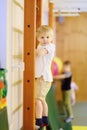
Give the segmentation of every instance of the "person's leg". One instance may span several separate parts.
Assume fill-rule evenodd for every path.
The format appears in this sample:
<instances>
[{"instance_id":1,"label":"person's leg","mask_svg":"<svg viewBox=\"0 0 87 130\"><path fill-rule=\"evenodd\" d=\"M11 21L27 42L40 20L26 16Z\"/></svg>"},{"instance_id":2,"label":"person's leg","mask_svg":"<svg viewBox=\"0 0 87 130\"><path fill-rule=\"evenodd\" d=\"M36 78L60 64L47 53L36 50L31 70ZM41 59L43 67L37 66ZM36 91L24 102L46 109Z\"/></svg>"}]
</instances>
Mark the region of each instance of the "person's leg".
<instances>
[{"instance_id":1,"label":"person's leg","mask_svg":"<svg viewBox=\"0 0 87 130\"><path fill-rule=\"evenodd\" d=\"M74 106L76 102L76 99L74 98L72 98L71 103L72 101L72 106Z\"/></svg>"},{"instance_id":2,"label":"person's leg","mask_svg":"<svg viewBox=\"0 0 87 130\"><path fill-rule=\"evenodd\" d=\"M43 115L44 116L48 116L48 106L45 100L42 100L43 110L42 116Z\"/></svg>"},{"instance_id":3,"label":"person's leg","mask_svg":"<svg viewBox=\"0 0 87 130\"><path fill-rule=\"evenodd\" d=\"M48 121L48 106L45 100L42 100L43 108L43 114L42 112L43 119L42 117L44 125L48 126L49 122Z\"/></svg>"},{"instance_id":4,"label":"person's leg","mask_svg":"<svg viewBox=\"0 0 87 130\"><path fill-rule=\"evenodd\" d=\"M44 95L42 100L43 110L43 114L42 112L43 119L42 117L44 125L47 126L49 125L48 118L48 106L46 101L46 97L50 89L51 85L51 83L49 82L43 82L43 88L44 92L43 95ZM44 88L44 86L45 86L45 87Z\"/></svg>"},{"instance_id":5,"label":"person's leg","mask_svg":"<svg viewBox=\"0 0 87 130\"><path fill-rule=\"evenodd\" d=\"M37 98L36 103L36 126L38 123L37 124L39 118L41 121L41 118L44 125L46 125L44 124L48 125L48 108L45 98L46 100L46 96L51 86L51 83L47 82L42 79L38 80L37 79L36 86L36 100Z\"/></svg>"},{"instance_id":6,"label":"person's leg","mask_svg":"<svg viewBox=\"0 0 87 130\"><path fill-rule=\"evenodd\" d=\"M75 92L71 91L71 100L72 106L74 106L76 102L76 99Z\"/></svg>"},{"instance_id":7,"label":"person's leg","mask_svg":"<svg viewBox=\"0 0 87 130\"><path fill-rule=\"evenodd\" d=\"M43 110L43 106L41 101L42 100L36 99L36 125L39 126L43 126L42 114Z\"/></svg>"},{"instance_id":8,"label":"person's leg","mask_svg":"<svg viewBox=\"0 0 87 130\"><path fill-rule=\"evenodd\" d=\"M43 106L41 100L37 99L36 100L36 118L42 118Z\"/></svg>"},{"instance_id":9,"label":"person's leg","mask_svg":"<svg viewBox=\"0 0 87 130\"><path fill-rule=\"evenodd\" d=\"M67 123L69 119L69 123L73 118L73 114L71 100L71 90L68 90L63 92L63 96L64 104L68 115L68 119L67 117L66 121Z\"/></svg>"},{"instance_id":10,"label":"person's leg","mask_svg":"<svg viewBox=\"0 0 87 130\"><path fill-rule=\"evenodd\" d=\"M68 90L66 93L66 98L67 96L66 100L67 98L66 105L66 106L68 114L69 117L73 117L73 114L71 101L71 90Z\"/></svg>"},{"instance_id":11,"label":"person's leg","mask_svg":"<svg viewBox=\"0 0 87 130\"><path fill-rule=\"evenodd\" d=\"M41 83L40 79L37 79L36 82L36 126L42 127L43 125L42 117L43 107L41 100L41 97L40 99L41 95L41 92L42 88L41 87Z\"/></svg>"}]
</instances>

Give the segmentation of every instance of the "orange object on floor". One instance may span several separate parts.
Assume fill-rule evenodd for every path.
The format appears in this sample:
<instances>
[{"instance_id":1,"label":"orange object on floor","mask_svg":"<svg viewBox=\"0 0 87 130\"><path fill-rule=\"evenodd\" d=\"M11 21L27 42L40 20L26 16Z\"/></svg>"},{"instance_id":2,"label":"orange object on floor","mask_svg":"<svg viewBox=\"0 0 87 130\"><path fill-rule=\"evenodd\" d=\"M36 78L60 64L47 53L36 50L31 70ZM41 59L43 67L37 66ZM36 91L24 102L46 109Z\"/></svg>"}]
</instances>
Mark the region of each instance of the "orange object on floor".
<instances>
[{"instance_id":1,"label":"orange object on floor","mask_svg":"<svg viewBox=\"0 0 87 130\"><path fill-rule=\"evenodd\" d=\"M2 98L0 104L0 109L4 109L2 108L6 107L7 103L6 102L6 98Z\"/></svg>"},{"instance_id":2,"label":"orange object on floor","mask_svg":"<svg viewBox=\"0 0 87 130\"><path fill-rule=\"evenodd\" d=\"M1 79L0 82L0 88L4 88L4 83Z\"/></svg>"}]
</instances>

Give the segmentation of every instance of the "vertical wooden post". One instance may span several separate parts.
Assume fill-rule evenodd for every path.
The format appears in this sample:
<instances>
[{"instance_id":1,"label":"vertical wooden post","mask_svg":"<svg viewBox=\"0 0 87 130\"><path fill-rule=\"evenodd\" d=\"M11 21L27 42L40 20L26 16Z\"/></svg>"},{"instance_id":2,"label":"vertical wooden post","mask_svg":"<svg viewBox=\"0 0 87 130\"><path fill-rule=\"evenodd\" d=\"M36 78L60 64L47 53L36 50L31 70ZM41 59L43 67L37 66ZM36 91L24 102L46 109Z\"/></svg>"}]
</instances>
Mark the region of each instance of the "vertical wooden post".
<instances>
[{"instance_id":1,"label":"vertical wooden post","mask_svg":"<svg viewBox=\"0 0 87 130\"><path fill-rule=\"evenodd\" d=\"M54 15L53 11L54 7L54 3L53 2L49 2L49 26L53 28L54 28Z\"/></svg>"},{"instance_id":2,"label":"vertical wooden post","mask_svg":"<svg viewBox=\"0 0 87 130\"><path fill-rule=\"evenodd\" d=\"M41 27L42 19L42 0L36 0L36 27L37 29L40 25ZM36 47L38 45L38 41L36 39Z\"/></svg>"},{"instance_id":3,"label":"vertical wooden post","mask_svg":"<svg viewBox=\"0 0 87 130\"><path fill-rule=\"evenodd\" d=\"M35 62L34 56L35 44L36 40L35 36L36 30L36 0L24 0L25 4L24 2L24 61L25 65L24 76L24 90L23 88L24 95L23 100L24 98L23 111L23 130L35 130L34 123L35 125L35 89L34 76L35 78L34 73L35 73L34 66L34 60Z\"/></svg>"},{"instance_id":4,"label":"vertical wooden post","mask_svg":"<svg viewBox=\"0 0 87 130\"><path fill-rule=\"evenodd\" d=\"M37 9L36 14L36 28L37 28L41 25L42 21L42 0L37 0L36 5L37 5L36 8Z\"/></svg>"}]
</instances>

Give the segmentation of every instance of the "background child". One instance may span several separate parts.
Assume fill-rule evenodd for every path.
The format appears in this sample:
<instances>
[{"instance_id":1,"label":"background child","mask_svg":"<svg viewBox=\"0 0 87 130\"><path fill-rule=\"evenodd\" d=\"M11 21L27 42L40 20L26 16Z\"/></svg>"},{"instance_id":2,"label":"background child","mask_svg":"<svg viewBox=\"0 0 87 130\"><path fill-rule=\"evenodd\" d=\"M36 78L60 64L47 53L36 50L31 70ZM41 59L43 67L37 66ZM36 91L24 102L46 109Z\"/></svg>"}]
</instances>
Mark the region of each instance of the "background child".
<instances>
[{"instance_id":1,"label":"background child","mask_svg":"<svg viewBox=\"0 0 87 130\"><path fill-rule=\"evenodd\" d=\"M71 101L71 82L72 76L71 69L71 65L70 61L65 61L63 65L63 74L62 74L55 76L54 75L54 80L61 79L61 87L63 98L63 102L67 112L67 117L65 121L67 122L71 122L73 118L73 115Z\"/></svg>"},{"instance_id":2,"label":"background child","mask_svg":"<svg viewBox=\"0 0 87 130\"><path fill-rule=\"evenodd\" d=\"M76 102L76 95L75 91L79 89L77 85L73 80L71 83L71 98L72 106L74 106Z\"/></svg>"},{"instance_id":3,"label":"background child","mask_svg":"<svg viewBox=\"0 0 87 130\"><path fill-rule=\"evenodd\" d=\"M51 86L51 82L53 81L51 70L51 63L54 56L55 50L55 45L52 43L53 39L53 31L49 26L45 25L42 26L37 29L37 40L39 41L39 45L37 46L36 53L36 59L35 70L36 86L36 125L38 128L44 126L48 126L48 107L46 101L46 96Z\"/></svg>"}]
</instances>

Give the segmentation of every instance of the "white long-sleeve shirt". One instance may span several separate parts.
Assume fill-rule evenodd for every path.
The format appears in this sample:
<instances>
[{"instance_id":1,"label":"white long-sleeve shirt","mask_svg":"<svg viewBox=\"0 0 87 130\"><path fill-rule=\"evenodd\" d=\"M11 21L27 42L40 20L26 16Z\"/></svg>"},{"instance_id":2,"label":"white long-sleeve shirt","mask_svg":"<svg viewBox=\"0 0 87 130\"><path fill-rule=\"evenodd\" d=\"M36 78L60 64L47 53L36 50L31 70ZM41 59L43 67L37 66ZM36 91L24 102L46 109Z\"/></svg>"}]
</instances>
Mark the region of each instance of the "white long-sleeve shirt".
<instances>
[{"instance_id":1,"label":"white long-sleeve shirt","mask_svg":"<svg viewBox=\"0 0 87 130\"><path fill-rule=\"evenodd\" d=\"M53 80L52 76L51 67L52 60L54 56L55 52L55 44L49 43L49 44L42 46L44 45L39 44L37 48L37 50L40 49L45 49L49 52L43 56L36 56L35 67L35 78L39 78L39 77L43 76L44 80L50 82L54 81Z\"/></svg>"}]
</instances>

